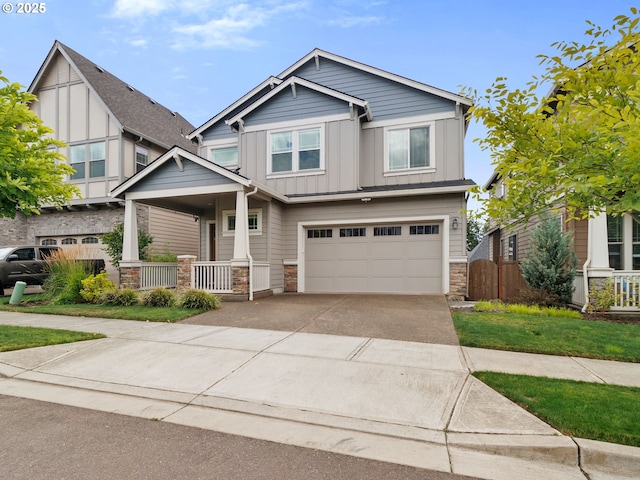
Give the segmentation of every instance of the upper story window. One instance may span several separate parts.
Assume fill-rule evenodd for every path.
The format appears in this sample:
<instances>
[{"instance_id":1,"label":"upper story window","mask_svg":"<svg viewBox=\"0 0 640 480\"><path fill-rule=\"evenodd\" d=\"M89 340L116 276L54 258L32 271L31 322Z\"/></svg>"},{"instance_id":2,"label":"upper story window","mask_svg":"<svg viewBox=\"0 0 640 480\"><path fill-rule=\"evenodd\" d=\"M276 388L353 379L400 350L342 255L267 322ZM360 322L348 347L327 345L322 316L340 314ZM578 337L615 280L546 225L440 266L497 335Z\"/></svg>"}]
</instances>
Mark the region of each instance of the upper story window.
<instances>
[{"instance_id":1,"label":"upper story window","mask_svg":"<svg viewBox=\"0 0 640 480\"><path fill-rule=\"evenodd\" d=\"M69 165L76 170L71 176L71 180L77 180L87 178L105 177L106 167L106 142L97 142L88 144L70 146Z\"/></svg>"},{"instance_id":2,"label":"upper story window","mask_svg":"<svg viewBox=\"0 0 640 480\"><path fill-rule=\"evenodd\" d=\"M414 169L428 169L433 168L433 161L434 149L432 135L433 125L418 125L407 127L389 127L385 129L385 152L386 156L385 173L401 172Z\"/></svg>"},{"instance_id":3,"label":"upper story window","mask_svg":"<svg viewBox=\"0 0 640 480\"><path fill-rule=\"evenodd\" d=\"M149 162L149 151L147 148L137 145L136 144L135 150L136 173L140 171L146 167Z\"/></svg>"},{"instance_id":4,"label":"upper story window","mask_svg":"<svg viewBox=\"0 0 640 480\"><path fill-rule=\"evenodd\" d=\"M323 129L319 127L300 130L293 130L273 132L269 133L269 150L268 173L274 174L299 173L309 171L322 169L324 165L323 152Z\"/></svg>"},{"instance_id":5,"label":"upper story window","mask_svg":"<svg viewBox=\"0 0 640 480\"><path fill-rule=\"evenodd\" d=\"M234 166L238 165L238 150L237 146L230 146L226 147L219 147L210 149L210 159L212 162L225 167Z\"/></svg>"}]
</instances>

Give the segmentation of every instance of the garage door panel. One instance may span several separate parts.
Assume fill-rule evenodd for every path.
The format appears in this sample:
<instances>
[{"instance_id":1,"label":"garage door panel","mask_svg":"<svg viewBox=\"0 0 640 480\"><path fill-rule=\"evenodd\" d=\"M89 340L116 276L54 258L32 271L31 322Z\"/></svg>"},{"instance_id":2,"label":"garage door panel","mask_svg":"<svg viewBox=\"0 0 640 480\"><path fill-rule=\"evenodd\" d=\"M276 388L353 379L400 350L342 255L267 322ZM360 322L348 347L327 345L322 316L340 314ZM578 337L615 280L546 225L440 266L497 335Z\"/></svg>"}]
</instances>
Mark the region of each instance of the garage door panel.
<instances>
[{"instance_id":1,"label":"garage door panel","mask_svg":"<svg viewBox=\"0 0 640 480\"><path fill-rule=\"evenodd\" d=\"M305 256L305 290L311 292L394 293L442 293L442 235L410 235L410 224L394 224L401 227L402 235L373 235L375 225L359 226L366 229L366 235L361 237L340 237L336 235L332 238L306 239ZM336 233L340 227L333 227L329 225Z\"/></svg>"}]
</instances>

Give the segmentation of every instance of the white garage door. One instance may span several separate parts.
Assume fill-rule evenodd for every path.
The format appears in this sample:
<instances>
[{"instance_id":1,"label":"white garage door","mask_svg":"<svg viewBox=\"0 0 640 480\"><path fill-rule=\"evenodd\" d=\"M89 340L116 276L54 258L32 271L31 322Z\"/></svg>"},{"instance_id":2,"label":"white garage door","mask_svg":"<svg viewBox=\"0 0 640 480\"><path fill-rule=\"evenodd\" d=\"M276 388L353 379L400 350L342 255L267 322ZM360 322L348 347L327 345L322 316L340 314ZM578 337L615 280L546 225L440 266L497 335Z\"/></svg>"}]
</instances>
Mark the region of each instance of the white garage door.
<instances>
[{"instance_id":1,"label":"white garage door","mask_svg":"<svg viewBox=\"0 0 640 480\"><path fill-rule=\"evenodd\" d=\"M305 266L305 292L381 293L442 293L442 222L425 222L376 225L360 225L316 227L306 229Z\"/></svg>"}]
</instances>

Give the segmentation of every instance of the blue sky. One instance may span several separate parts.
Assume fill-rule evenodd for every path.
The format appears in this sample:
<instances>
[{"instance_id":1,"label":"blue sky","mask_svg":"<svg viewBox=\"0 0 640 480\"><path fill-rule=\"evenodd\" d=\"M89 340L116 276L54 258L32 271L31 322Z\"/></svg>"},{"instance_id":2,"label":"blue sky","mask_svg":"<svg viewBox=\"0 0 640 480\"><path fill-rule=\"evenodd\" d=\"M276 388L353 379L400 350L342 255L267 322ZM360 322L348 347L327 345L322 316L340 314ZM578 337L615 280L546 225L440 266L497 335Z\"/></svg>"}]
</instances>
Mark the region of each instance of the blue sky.
<instances>
[{"instance_id":1,"label":"blue sky","mask_svg":"<svg viewBox=\"0 0 640 480\"><path fill-rule=\"evenodd\" d=\"M55 39L59 40L170 109L178 111L197 127L272 74L276 75L316 47L455 93L465 85L483 92L497 76L506 76L511 87L520 87L541 71L536 55L554 53L551 43L562 40L583 42L587 19L607 27L618 14L628 14L633 2L624 0L586 1L461 0L453 1L412 0L94 0L49 0L44 3L44 13L17 14L18 3L1 0L3 11L12 7L13 13L0 13L0 69L10 80L29 86ZM471 141L484 133L479 126L471 124L466 141L466 177L484 185L492 171L489 153L480 151Z\"/></svg>"}]
</instances>

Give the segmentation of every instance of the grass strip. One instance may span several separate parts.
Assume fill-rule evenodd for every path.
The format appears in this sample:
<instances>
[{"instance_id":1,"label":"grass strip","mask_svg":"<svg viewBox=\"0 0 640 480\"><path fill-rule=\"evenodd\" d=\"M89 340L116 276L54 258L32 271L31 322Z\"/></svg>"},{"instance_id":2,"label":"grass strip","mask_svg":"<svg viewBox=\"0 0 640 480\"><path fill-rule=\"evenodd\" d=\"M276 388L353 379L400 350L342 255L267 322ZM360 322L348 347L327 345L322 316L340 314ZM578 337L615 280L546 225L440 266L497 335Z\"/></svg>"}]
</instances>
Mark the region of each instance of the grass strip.
<instances>
[{"instance_id":1,"label":"grass strip","mask_svg":"<svg viewBox=\"0 0 640 480\"><path fill-rule=\"evenodd\" d=\"M640 362L640 325L632 325L580 319L489 312L477 313L458 312L453 314L454 323L461 345L465 346L512 351L592 358L631 362Z\"/></svg>"},{"instance_id":2,"label":"grass strip","mask_svg":"<svg viewBox=\"0 0 640 480\"><path fill-rule=\"evenodd\" d=\"M102 334L79 332L65 330L44 328L0 325L0 352L30 348L51 345L69 343L93 339L106 338Z\"/></svg>"},{"instance_id":3,"label":"grass strip","mask_svg":"<svg viewBox=\"0 0 640 480\"><path fill-rule=\"evenodd\" d=\"M640 388L636 388L576 381L489 372L475 372L474 376L564 434L569 436L640 447Z\"/></svg>"}]
</instances>

